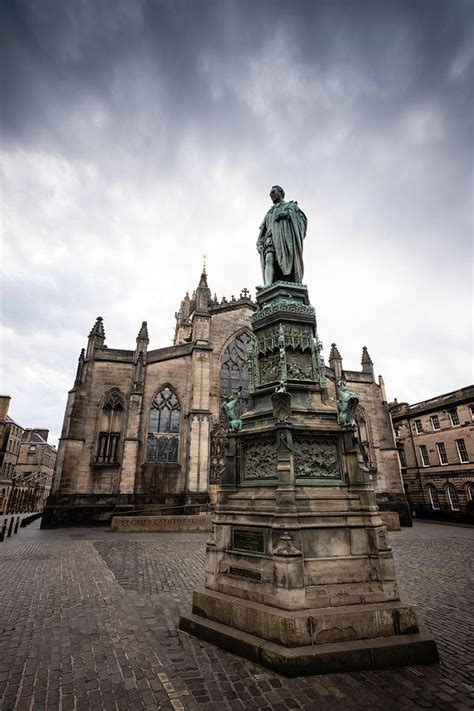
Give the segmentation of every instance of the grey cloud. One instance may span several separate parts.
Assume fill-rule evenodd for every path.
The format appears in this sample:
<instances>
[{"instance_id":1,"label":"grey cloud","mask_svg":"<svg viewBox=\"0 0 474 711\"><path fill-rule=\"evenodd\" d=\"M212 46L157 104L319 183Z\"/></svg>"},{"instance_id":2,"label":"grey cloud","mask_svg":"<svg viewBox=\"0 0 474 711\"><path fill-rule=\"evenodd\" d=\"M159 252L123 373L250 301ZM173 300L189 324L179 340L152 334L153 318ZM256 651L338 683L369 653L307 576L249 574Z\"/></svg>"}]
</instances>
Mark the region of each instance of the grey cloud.
<instances>
[{"instance_id":1,"label":"grey cloud","mask_svg":"<svg viewBox=\"0 0 474 711\"><path fill-rule=\"evenodd\" d=\"M390 391L422 385L434 395L439 385L441 322L450 318L442 305L451 300L456 314L467 314L471 225L469 185L472 172L470 109L474 4L466 0L323 1L241 0L106 1L19 0L0 4L2 97L1 122L3 148L6 246L6 273L2 284L5 326L16 334L7 346L12 362L18 358L21 338L35 344L20 351L31 362L50 362L49 345L37 335L59 329L64 335L52 365L62 383L70 380L78 350L98 313L103 314L111 346L132 347L141 318L147 318L156 347L170 342L173 314L186 288L192 289L199 273L203 251L209 254L211 288L228 295L259 280L254 250L255 231L267 205L269 185L279 181L309 215L307 279L320 313L323 340L347 341L350 367L357 367L363 340L377 361L377 344L383 331L380 353ZM357 312L348 325L345 286L359 279ZM451 333L443 348L463 354L458 362L467 363L468 338ZM409 340L417 366L409 371L396 358ZM421 292L433 311L434 321L414 307ZM7 373L20 393L20 376L12 367ZM454 380L453 368L442 370L447 389ZM401 349L394 330L406 339Z\"/></svg>"}]
</instances>

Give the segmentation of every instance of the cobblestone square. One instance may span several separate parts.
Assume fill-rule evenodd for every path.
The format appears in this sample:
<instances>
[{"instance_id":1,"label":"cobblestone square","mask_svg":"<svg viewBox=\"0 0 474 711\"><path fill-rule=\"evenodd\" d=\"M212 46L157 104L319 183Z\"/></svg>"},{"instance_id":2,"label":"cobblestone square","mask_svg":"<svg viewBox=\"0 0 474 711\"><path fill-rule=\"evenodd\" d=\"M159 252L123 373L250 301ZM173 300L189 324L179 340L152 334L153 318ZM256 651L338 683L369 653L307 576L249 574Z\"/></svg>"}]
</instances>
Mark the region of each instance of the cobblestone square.
<instances>
[{"instance_id":1,"label":"cobblestone square","mask_svg":"<svg viewBox=\"0 0 474 711\"><path fill-rule=\"evenodd\" d=\"M280 711L288 709L452 709L468 711L474 707L473 621L472 610L474 530L466 527L417 522L414 527L391 535L400 582L408 599L416 605L420 617L435 637L441 657L441 664L382 671L287 679L176 630L179 614L190 609L192 589L203 582L206 534L114 534L105 529L68 529L40 531L38 521L0 544L0 711L58 709L161 709L261 709Z\"/></svg>"}]
</instances>

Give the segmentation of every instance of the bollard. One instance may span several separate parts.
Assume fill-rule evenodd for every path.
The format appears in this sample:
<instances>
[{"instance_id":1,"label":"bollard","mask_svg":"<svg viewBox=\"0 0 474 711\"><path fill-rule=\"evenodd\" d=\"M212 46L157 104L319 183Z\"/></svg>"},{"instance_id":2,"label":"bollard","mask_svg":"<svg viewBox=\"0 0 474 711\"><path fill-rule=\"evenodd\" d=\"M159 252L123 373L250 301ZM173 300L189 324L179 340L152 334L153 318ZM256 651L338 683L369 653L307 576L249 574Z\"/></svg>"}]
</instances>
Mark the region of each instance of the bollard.
<instances>
[{"instance_id":1,"label":"bollard","mask_svg":"<svg viewBox=\"0 0 474 711\"><path fill-rule=\"evenodd\" d=\"M18 531L20 520L20 516L18 516L15 524L14 533L16 534Z\"/></svg>"},{"instance_id":2,"label":"bollard","mask_svg":"<svg viewBox=\"0 0 474 711\"><path fill-rule=\"evenodd\" d=\"M11 516L10 521L10 523L7 534L7 537L11 537L12 532L13 530L14 518L15 517Z\"/></svg>"},{"instance_id":3,"label":"bollard","mask_svg":"<svg viewBox=\"0 0 474 711\"><path fill-rule=\"evenodd\" d=\"M6 533L7 523L6 519L4 519L2 528L0 532L0 542L3 542Z\"/></svg>"}]
</instances>

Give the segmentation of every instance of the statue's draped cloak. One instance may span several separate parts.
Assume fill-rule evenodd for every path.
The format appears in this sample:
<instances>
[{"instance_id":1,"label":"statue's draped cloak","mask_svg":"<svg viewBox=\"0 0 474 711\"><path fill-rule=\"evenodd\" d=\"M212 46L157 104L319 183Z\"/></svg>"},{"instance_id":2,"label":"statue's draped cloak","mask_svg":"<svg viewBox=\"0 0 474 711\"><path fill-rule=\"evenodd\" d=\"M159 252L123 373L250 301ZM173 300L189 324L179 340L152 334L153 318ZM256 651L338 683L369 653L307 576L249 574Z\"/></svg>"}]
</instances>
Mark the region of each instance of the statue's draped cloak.
<instances>
[{"instance_id":1,"label":"statue's draped cloak","mask_svg":"<svg viewBox=\"0 0 474 711\"><path fill-rule=\"evenodd\" d=\"M305 215L298 206L296 201L276 203L268 212L260 229L271 233L277 262L283 275L288 276L296 283L302 283L304 267L303 262L303 241L306 235L307 219ZM282 215L286 215L286 219L276 219Z\"/></svg>"}]
</instances>

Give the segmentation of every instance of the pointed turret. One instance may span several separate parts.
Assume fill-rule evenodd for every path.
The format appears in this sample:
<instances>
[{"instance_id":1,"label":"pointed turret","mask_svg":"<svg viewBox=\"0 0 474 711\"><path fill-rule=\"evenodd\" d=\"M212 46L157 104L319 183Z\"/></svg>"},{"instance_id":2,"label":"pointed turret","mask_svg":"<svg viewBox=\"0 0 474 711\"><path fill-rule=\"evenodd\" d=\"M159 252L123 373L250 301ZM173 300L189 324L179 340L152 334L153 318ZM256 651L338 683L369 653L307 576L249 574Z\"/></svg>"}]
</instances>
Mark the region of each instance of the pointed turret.
<instances>
[{"instance_id":1,"label":"pointed turret","mask_svg":"<svg viewBox=\"0 0 474 711\"><path fill-rule=\"evenodd\" d=\"M382 375L378 375L378 383L379 385L381 398L383 403L387 403L387 399L384 380Z\"/></svg>"},{"instance_id":2,"label":"pointed turret","mask_svg":"<svg viewBox=\"0 0 474 711\"><path fill-rule=\"evenodd\" d=\"M368 352L366 346L363 346L361 362L362 366L362 372L369 373L374 377L373 363Z\"/></svg>"},{"instance_id":3,"label":"pointed turret","mask_svg":"<svg viewBox=\"0 0 474 711\"><path fill-rule=\"evenodd\" d=\"M329 366L334 370L336 382L342 379L343 372L342 363L342 358L335 343L332 343L329 358Z\"/></svg>"},{"instance_id":4,"label":"pointed turret","mask_svg":"<svg viewBox=\"0 0 474 711\"><path fill-rule=\"evenodd\" d=\"M197 290L196 291L196 311L207 311L211 300L211 292L208 286L207 279L207 274L206 269L204 265Z\"/></svg>"},{"instance_id":5,"label":"pointed turret","mask_svg":"<svg viewBox=\"0 0 474 711\"><path fill-rule=\"evenodd\" d=\"M88 338L88 343L86 355L86 359L93 357L94 352L96 348L100 348L104 346L105 338L105 333L103 325L103 318L100 316L98 316Z\"/></svg>"},{"instance_id":6,"label":"pointed turret","mask_svg":"<svg viewBox=\"0 0 474 711\"><path fill-rule=\"evenodd\" d=\"M135 361L136 363L141 352L144 362L146 359L146 354L149 342L149 339L147 327L147 322L143 321L140 329L136 339Z\"/></svg>"},{"instance_id":7,"label":"pointed turret","mask_svg":"<svg viewBox=\"0 0 474 711\"><path fill-rule=\"evenodd\" d=\"M206 265L204 264L199 283L195 293L194 302L194 306L192 318L192 340L198 344L208 344L210 335L210 316L209 309L211 302L211 292L208 286L207 279Z\"/></svg>"},{"instance_id":8,"label":"pointed turret","mask_svg":"<svg viewBox=\"0 0 474 711\"><path fill-rule=\"evenodd\" d=\"M74 387L76 387L80 385L82 378L84 364L85 356L85 349L83 348L80 353L78 360L78 364L77 368L75 381L74 383Z\"/></svg>"},{"instance_id":9,"label":"pointed turret","mask_svg":"<svg viewBox=\"0 0 474 711\"><path fill-rule=\"evenodd\" d=\"M187 291L186 294L181 303L179 310L175 315L176 321L174 345L178 345L189 341L191 337L192 325L190 320L191 306L191 300Z\"/></svg>"}]
</instances>

